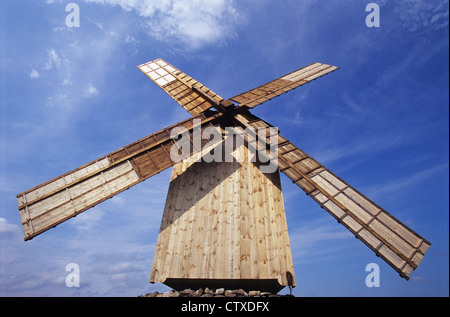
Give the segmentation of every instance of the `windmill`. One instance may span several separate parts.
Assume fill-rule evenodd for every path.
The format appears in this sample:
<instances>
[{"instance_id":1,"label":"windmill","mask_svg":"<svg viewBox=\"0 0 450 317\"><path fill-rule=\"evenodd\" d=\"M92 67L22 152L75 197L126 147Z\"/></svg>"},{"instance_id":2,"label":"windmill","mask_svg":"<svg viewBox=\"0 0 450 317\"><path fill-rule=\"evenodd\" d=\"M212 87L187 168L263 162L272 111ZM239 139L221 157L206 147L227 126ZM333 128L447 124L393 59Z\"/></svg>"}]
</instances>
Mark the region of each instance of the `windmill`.
<instances>
[{"instance_id":1,"label":"windmill","mask_svg":"<svg viewBox=\"0 0 450 317\"><path fill-rule=\"evenodd\" d=\"M286 286L296 286L279 175L280 170L333 217L407 280L413 270L417 268L431 244L281 135L277 129L251 113L251 109L273 98L336 70L336 66L314 63L253 89L226 100L161 58L137 67L193 116L152 134L65 174L17 195L20 214L26 241L172 166L173 169L150 275L150 282L160 282L177 289L188 287L207 287L251 288L277 292Z\"/></svg>"}]
</instances>

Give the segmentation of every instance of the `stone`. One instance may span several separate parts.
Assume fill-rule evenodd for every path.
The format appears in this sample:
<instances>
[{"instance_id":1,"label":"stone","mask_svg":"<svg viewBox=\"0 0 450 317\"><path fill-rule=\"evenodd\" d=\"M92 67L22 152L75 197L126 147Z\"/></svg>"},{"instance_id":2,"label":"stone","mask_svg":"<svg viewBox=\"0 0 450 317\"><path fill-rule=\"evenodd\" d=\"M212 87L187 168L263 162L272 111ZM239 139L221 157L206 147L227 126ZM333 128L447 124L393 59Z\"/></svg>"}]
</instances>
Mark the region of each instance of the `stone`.
<instances>
[{"instance_id":1,"label":"stone","mask_svg":"<svg viewBox=\"0 0 450 317\"><path fill-rule=\"evenodd\" d=\"M232 293L238 295L244 296L248 296L248 295L243 289L240 289L236 290L232 290Z\"/></svg>"},{"instance_id":2,"label":"stone","mask_svg":"<svg viewBox=\"0 0 450 317\"><path fill-rule=\"evenodd\" d=\"M226 290L224 294L225 294L225 297L235 297L238 295L232 292L234 291L230 290Z\"/></svg>"},{"instance_id":3,"label":"stone","mask_svg":"<svg viewBox=\"0 0 450 317\"><path fill-rule=\"evenodd\" d=\"M191 289L190 288L180 291L180 297L194 297L195 292Z\"/></svg>"},{"instance_id":4,"label":"stone","mask_svg":"<svg viewBox=\"0 0 450 317\"><path fill-rule=\"evenodd\" d=\"M250 296L259 296L260 295L260 291L258 291L252 290L254 291L249 291L248 294Z\"/></svg>"},{"instance_id":5,"label":"stone","mask_svg":"<svg viewBox=\"0 0 450 317\"><path fill-rule=\"evenodd\" d=\"M223 295L225 291L225 289L223 288L218 288L220 289L216 289L215 294L216 295Z\"/></svg>"},{"instance_id":6,"label":"stone","mask_svg":"<svg viewBox=\"0 0 450 317\"><path fill-rule=\"evenodd\" d=\"M162 294L162 297L172 297L173 291L172 290L167 292L166 292Z\"/></svg>"},{"instance_id":7,"label":"stone","mask_svg":"<svg viewBox=\"0 0 450 317\"><path fill-rule=\"evenodd\" d=\"M203 289L201 288L199 289L196 291L195 291L194 295L195 293L195 297L200 297L203 293Z\"/></svg>"},{"instance_id":8,"label":"stone","mask_svg":"<svg viewBox=\"0 0 450 317\"><path fill-rule=\"evenodd\" d=\"M226 297L230 298L239 297L295 297L292 295L287 294L285 295L273 294L269 292L263 291L254 290L247 292L242 289L229 289L221 288L213 289L205 288L204 290L201 288L195 290L188 288L183 290L171 290L167 292L163 293L155 292L139 295L139 297Z\"/></svg>"}]
</instances>

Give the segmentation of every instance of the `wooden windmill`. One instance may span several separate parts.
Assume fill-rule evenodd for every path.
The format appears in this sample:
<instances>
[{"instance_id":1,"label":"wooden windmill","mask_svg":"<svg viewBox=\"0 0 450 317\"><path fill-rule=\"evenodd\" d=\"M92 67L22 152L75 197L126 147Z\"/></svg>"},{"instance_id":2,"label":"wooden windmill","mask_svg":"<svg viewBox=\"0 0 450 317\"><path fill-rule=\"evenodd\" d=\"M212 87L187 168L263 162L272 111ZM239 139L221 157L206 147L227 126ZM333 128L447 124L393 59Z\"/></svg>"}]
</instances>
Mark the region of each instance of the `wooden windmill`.
<instances>
[{"instance_id":1,"label":"wooden windmill","mask_svg":"<svg viewBox=\"0 0 450 317\"><path fill-rule=\"evenodd\" d=\"M279 176L279 170L285 174L323 208L394 269L405 279L418 267L431 243L413 231L278 133L277 129L248 111L255 106L334 71L337 67L319 63L314 63L256 88L226 100L165 61L158 59L137 67L193 116L148 136L56 178L17 195L20 214L26 241L172 166L172 175L150 275L150 282L161 282L174 288L197 287L224 287L278 291L287 286L296 286ZM213 152L221 158L233 156L232 160L205 160ZM233 147L227 151L220 150L224 142L232 138ZM245 132L231 136L227 127L233 127ZM276 163L276 169L265 173L262 168ZM219 132L219 138L210 136L211 128ZM176 160L172 159L174 153L181 156Z\"/></svg>"}]
</instances>

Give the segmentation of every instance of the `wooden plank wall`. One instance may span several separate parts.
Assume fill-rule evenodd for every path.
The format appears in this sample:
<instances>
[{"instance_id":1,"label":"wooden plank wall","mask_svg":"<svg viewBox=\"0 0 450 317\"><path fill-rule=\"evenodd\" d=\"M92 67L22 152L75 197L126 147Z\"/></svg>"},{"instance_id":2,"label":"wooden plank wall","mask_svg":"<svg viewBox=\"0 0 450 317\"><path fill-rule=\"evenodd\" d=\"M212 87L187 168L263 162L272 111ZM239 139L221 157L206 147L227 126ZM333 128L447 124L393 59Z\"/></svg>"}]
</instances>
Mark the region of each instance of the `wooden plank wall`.
<instances>
[{"instance_id":1,"label":"wooden plank wall","mask_svg":"<svg viewBox=\"0 0 450 317\"><path fill-rule=\"evenodd\" d=\"M278 170L271 174L262 174L256 165L248 161L248 150L243 146L234 152L235 156L244 158L244 162L220 163L194 162L197 158L185 161L174 166L152 267L150 282L163 282L168 279L273 279L283 286L287 286L286 272L294 273Z\"/></svg>"}]
</instances>

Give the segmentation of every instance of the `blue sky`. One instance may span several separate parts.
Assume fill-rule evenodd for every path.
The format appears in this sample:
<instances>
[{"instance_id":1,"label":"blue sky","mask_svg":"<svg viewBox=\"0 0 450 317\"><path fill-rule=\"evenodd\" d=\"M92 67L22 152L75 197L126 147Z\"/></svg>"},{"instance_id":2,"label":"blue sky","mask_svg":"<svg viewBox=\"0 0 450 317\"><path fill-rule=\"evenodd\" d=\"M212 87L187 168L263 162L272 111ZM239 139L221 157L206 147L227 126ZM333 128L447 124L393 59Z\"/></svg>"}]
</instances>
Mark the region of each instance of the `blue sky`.
<instances>
[{"instance_id":1,"label":"blue sky","mask_svg":"<svg viewBox=\"0 0 450 317\"><path fill-rule=\"evenodd\" d=\"M60 0L25 1L1 0L0 7L1 100L0 106L0 296L135 296L148 292L169 290L164 285L147 283L171 172L167 170L30 241L24 242L15 195L82 165L156 131L189 117L188 113L138 70L137 65L160 57L187 73L226 99L314 62L336 65L340 70L255 108L252 112L279 128L285 137L430 241L432 245L420 266L407 282L309 198L285 176L281 176L297 286L293 292L297 296L449 296L449 196L449 106L449 1L373 1L380 6L380 28L368 28L365 23L367 1L267 0L229 1L225 0L165 1L97 0L64 1ZM67 28L65 6L72 1L80 7L80 28ZM367 288L365 265L374 262L380 266L380 288ZM65 266L74 262L80 267L80 288L67 288Z\"/></svg>"}]
</instances>

